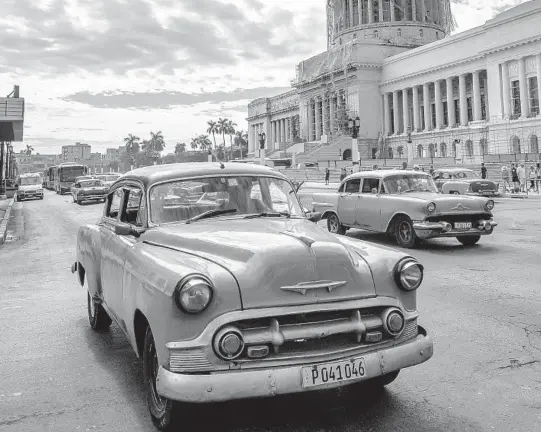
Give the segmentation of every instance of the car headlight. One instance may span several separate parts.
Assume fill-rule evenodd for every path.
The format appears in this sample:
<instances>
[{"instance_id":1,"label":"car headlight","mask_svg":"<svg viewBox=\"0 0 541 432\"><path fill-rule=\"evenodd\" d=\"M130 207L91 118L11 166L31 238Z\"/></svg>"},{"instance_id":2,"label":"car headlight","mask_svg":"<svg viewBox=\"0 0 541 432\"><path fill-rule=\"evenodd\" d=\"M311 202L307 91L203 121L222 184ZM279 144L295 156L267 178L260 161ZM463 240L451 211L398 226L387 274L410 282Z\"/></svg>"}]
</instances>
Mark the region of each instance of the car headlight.
<instances>
[{"instance_id":1,"label":"car headlight","mask_svg":"<svg viewBox=\"0 0 541 432\"><path fill-rule=\"evenodd\" d=\"M395 281L400 288L406 291L414 291L420 286L423 280L424 268L419 262L412 258L406 258L398 263L394 272Z\"/></svg>"},{"instance_id":2,"label":"car headlight","mask_svg":"<svg viewBox=\"0 0 541 432\"><path fill-rule=\"evenodd\" d=\"M204 277L200 275L191 275L180 281L177 285L174 292L174 299L177 306L186 313L194 314L199 313L205 310L211 302L213 294L213 289L211 283Z\"/></svg>"},{"instance_id":3,"label":"car headlight","mask_svg":"<svg viewBox=\"0 0 541 432\"><path fill-rule=\"evenodd\" d=\"M494 209L494 201L492 200L488 200L485 204L486 209L490 211Z\"/></svg>"},{"instance_id":4,"label":"car headlight","mask_svg":"<svg viewBox=\"0 0 541 432\"><path fill-rule=\"evenodd\" d=\"M436 209L436 204L434 202L430 202L427 206L426 208L428 213L433 213Z\"/></svg>"}]
</instances>

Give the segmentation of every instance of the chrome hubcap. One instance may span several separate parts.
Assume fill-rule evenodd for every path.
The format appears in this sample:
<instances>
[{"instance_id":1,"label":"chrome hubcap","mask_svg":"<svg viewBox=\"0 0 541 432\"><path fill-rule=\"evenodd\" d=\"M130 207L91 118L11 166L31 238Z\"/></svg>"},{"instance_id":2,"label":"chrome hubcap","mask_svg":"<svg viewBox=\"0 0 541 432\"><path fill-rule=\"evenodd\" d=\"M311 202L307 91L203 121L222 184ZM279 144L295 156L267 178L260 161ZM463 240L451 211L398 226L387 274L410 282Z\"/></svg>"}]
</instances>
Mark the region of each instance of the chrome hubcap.
<instances>
[{"instance_id":1,"label":"chrome hubcap","mask_svg":"<svg viewBox=\"0 0 541 432\"><path fill-rule=\"evenodd\" d=\"M149 355L150 359L149 372L149 376L151 391L151 393L155 407L160 411L165 411L166 399L160 396L157 391L157 381L159 366L157 355L153 342L149 347Z\"/></svg>"},{"instance_id":2,"label":"chrome hubcap","mask_svg":"<svg viewBox=\"0 0 541 432\"><path fill-rule=\"evenodd\" d=\"M406 222L402 222L399 227L399 234L402 241L406 242L406 243L410 241L411 239L412 234L410 224Z\"/></svg>"}]
</instances>

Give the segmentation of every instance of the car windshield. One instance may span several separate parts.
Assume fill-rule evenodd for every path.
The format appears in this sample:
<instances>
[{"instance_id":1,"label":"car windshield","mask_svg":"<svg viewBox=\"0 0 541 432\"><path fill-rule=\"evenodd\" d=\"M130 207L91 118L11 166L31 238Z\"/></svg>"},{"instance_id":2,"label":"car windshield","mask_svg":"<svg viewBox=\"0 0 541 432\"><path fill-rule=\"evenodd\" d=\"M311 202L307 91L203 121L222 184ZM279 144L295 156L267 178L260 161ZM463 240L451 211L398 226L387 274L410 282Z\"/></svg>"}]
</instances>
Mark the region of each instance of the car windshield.
<instances>
[{"instance_id":1,"label":"car windshield","mask_svg":"<svg viewBox=\"0 0 541 432\"><path fill-rule=\"evenodd\" d=\"M24 177L20 178L20 185L31 185L40 184L42 183L42 179L38 176L34 176L32 177Z\"/></svg>"},{"instance_id":2,"label":"car windshield","mask_svg":"<svg viewBox=\"0 0 541 432\"><path fill-rule=\"evenodd\" d=\"M152 223L166 223L186 221L207 212L217 210L214 214L226 214L230 216L282 214L286 215L304 217L300 204L289 182L278 178L268 177L234 176L236 177L212 177L195 180L178 180L155 186L150 190L150 211Z\"/></svg>"},{"instance_id":3,"label":"car windshield","mask_svg":"<svg viewBox=\"0 0 541 432\"><path fill-rule=\"evenodd\" d=\"M398 175L393 175L385 178L384 182L385 192L392 194L396 194L412 192L437 192L437 188L431 176L418 174L400 174Z\"/></svg>"},{"instance_id":4,"label":"car windshield","mask_svg":"<svg viewBox=\"0 0 541 432\"><path fill-rule=\"evenodd\" d=\"M103 186L103 182L101 180L97 179L91 179L87 180L84 180L80 181L81 188L82 187L94 187Z\"/></svg>"}]
</instances>

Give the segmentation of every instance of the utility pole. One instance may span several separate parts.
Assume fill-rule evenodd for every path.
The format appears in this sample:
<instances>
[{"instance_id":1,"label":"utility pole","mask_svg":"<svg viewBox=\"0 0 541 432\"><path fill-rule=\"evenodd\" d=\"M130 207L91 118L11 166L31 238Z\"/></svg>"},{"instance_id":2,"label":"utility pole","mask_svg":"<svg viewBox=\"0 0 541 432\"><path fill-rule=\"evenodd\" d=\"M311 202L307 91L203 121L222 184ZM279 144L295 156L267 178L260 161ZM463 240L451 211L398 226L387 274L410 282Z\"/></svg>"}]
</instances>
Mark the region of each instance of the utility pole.
<instances>
[{"instance_id":1,"label":"utility pole","mask_svg":"<svg viewBox=\"0 0 541 432\"><path fill-rule=\"evenodd\" d=\"M0 200L3 200L7 198L5 194L4 170L4 141L0 141Z\"/></svg>"}]
</instances>

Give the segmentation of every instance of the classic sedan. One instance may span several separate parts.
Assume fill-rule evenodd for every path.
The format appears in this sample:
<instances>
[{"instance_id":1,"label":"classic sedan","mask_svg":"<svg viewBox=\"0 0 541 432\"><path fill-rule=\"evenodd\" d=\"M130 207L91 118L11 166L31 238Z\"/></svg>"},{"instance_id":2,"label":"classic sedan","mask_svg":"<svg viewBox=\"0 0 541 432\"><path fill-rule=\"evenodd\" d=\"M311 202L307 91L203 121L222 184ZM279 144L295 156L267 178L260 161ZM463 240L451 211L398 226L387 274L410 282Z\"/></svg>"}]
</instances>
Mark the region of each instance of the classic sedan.
<instances>
[{"instance_id":1,"label":"classic sedan","mask_svg":"<svg viewBox=\"0 0 541 432\"><path fill-rule=\"evenodd\" d=\"M479 175L472 170L458 167L443 168L434 170L433 177L438 188L443 194L470 195L491 197L500 196L496 183L490 180L480 178Z\"/></svg>"},{"instance_id":2,"label":"classic sedan","mask_svg":"<svg viewBox=\"0 0 541 432\"><path fill-rule=\"evenodd\" d=\"M431 176L419 171L369 171L353 174L345 178L336 191L313 194L313 211L320 212L327 221L328 230L333 233L344 234L349 227L390 234L394 236L399 246L409 248L416 246L422 240L439 237L454 237L465 246L471 246L477 243L483 235L492 234L497 223L493 220L494 201L472 196L452 196L440 194Z\"/></svg>"},{"instance_id":3,"label":"classic sedan","mask_svg":"<svg viewBox=\"0 0 541 432\"><path fill-rule=\"evenodd\" d=\"M177 422L182 424L189 412L181 403L205 403L329 389L347 385L384 386L395 380L400 370L425 362L433 355L433 342L418 322L416 292L423 280L423 266L408 254L330 233L316 224L322 214L305 213L289 180L282 173L263 166L233 163L184 163L140 168L126 174L110 189L100 222L80 227L77 238L77 261L71 266L80 284L87 287L89 325L95 330L106 331L113 321L123 330L143 365L151 418L158 429L169 430ZM192 200L176 206L166 205L167 194L193 195L197 189L204 200ZM220 198L211 201L209 193Z\"/></svg>"},{"instance_id":4,"label":"classic sedan","mask_svg":"<svg viewBox=\"0 0 541 432\"><path fill-rule=\"evenodd\" d=\"M94 178L77 180L71 188L71 192L72 196L74 202L81 204L87 201L97 201L104 202L105 200L108 188L105 186L101 180Z\"/></svg>"}]
</instances>

